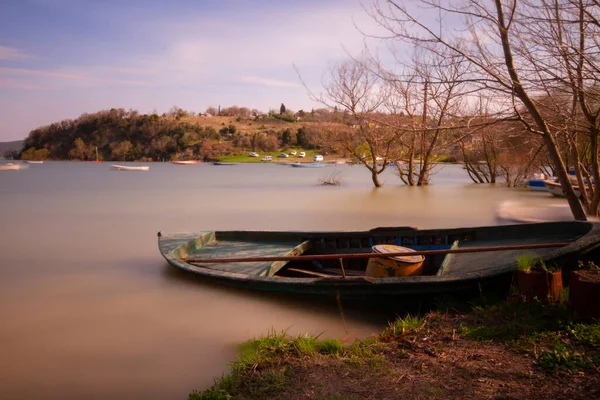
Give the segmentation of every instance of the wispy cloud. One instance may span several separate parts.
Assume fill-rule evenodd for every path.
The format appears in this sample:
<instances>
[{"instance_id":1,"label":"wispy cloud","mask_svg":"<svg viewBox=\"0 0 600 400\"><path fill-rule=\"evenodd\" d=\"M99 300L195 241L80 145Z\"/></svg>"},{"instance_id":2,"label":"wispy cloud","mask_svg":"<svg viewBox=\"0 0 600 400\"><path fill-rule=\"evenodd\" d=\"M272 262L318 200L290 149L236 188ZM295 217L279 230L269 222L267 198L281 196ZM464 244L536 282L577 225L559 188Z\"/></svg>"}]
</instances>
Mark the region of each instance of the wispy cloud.
<instances>
[{"instance_id":1,"label":"wispy cloud","mask_svg":"<svg viewBox=\"0 0 600 400\"><path fill-rule=\"evenodd\" d=\"M69 81L85 82L89 83L118 84L138 86L144 86L149 84L148 82L136 80L114 79L116 78L94 76L76 73L61 72L57 71L15 68L0 67L0 76L13 76L39 78L51 78Z\"/></svg>"},{"instance_id":2,"label":"wispy cloud","mask_svg":"<svg viewBox=\"0 0 600 400\"><path fill-rule=\"evenodd\" d=\"M29 90L42 90L47 88L45 86L36 84L15 79L10 79L0 78L0 88L4 87L5 88L9 88Z\"/></svg>"},{"instance_id":3,"label":"wispy cloud","mask_svg":"<svg viewBox=\"0 0 600 400\"><path fill-rule=\"evenodd\" d=\"M300 83L295 82L276 80L258 77L252 76L244 76L239 79L243 82L250 83L270 87L301 87Z\"/></svg>"},{"instance_id":4,"label":"wispy cloud","mask_svg":"<svg viewBox=\"0 0 600 400\"><path fill-rule=\"evenodd\" d=\"M32 56L18 49L10 47L0 45L0 60L18 60L34 58Z\"/></svg>"}]
</instances>

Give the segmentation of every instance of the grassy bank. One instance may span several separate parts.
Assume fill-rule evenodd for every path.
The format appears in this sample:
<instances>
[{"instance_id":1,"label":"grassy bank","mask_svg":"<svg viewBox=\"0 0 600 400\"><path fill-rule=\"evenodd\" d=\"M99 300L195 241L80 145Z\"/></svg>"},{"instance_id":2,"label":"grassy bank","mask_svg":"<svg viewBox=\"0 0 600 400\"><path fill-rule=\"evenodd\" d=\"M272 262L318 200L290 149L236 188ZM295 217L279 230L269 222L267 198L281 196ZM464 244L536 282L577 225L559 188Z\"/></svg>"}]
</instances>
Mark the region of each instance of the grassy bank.
<instances>
[{"instance_id":1,"label":"grassy bank","mask_svg":"<svg viewBox=\"0 0 600 400\"><path fill-rule=\"evenodd\" d=\"M233 155L221 158L220 161L231 162L258 163L264 162L261 159L266 156L270 156L273 158L273 162L312 162L314 155L319 154L317 150L312 150L298 149L297 153L304 151L306 154L304 158L301 158L296 155L294 156L288 154L292 149L284 151L270 152L259 152L259 157L250 157L248 153L237 155ZM278 158L278 154L286 153L290 156L287 158Z\"/></svg>"},{"instance_id":2,"label":"grassy bank","mask_svg":"<svg viewBox=\"0 0 600 400\"><path fill-rule=\"evenodd\" d=\"M284 332L271 332L265 337L247 342L240 350L239 356L231 365L231 373L217 381L213 387L203 392L191 392L189 400L232 399L312 399L331 400L408 398L413 399L517 399L526 398L545 399L600 398L600 321L573 321L564 305L553 306L540 303L524 303L520 298L504 302L474 306L462 311L453 308L428 313L423 316L405 316L396 320L379 335L347 345L333 339L321 340L313 336L288 337Z\"/></svg>"}]
</instances>

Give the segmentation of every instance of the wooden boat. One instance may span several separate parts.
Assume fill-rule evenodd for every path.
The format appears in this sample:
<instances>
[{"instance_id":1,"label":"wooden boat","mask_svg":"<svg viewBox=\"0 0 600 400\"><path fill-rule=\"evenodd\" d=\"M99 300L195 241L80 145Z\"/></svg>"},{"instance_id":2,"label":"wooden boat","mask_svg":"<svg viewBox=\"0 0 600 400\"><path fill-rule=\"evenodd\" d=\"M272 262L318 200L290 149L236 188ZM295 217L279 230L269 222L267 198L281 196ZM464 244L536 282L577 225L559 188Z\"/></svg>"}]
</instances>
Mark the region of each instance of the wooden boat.
<instances>
[{"instance_id":1,"label":"wooden boat","mask_svg":"<svg viewBox=\"0 0 600 400\"><path fill-rule=\"evenodd\" d=\"M148 166L129 166L117 165L113 165L112 164L111 169L118 171L148 171L150 167Z\"/></svg>"},{"instance_id":2,"label":"wooden boat","mask_svg":"<svg viewBox=\"0 0 600 400\"><path fill-rule=\"evenodd\" d=\"M327 164L322 162L315 162L311 163L290 163L289 165L293 166L291 167L302 168L321 168L327 166Z\"/></svg>"},{"instance_id":3,"label":"wooden boat","mask_svg":"<svg viewBox=\"0 0 600 400\"><path fill-rule=\"evenodd\" d=\"M194 165L198 163L198 161L194 160L179 160L175 161L172 161L173 164L182 165Z\"/></svg>"},{"instance_id":4,"label":"wooden boat","mask_svg":"<svg viewBox=\"0 0 600 400\"><path fill-rule=\"evenodd\" d=\"M559 197L566 197L559 182L551 180L545 180L543 181L548 191L549 192L553 195ZM580 191L578 186L573 184L573 188L577 197L581 197L581 191Z\"/></svg>"},{"instance_id":5,"label":"wooden boat","mask_svg":"<svg viewBox=\"0 0 600 400\"><path fill-rule=\"evenodd\" d=\"M0 164L0 171L13 171L22 169L26 169L27 167L26 165L17 163L7 163L5 164Z\"/></svg>"},{"instance_id":6,"label":"wooden boat","mask_svg":"<svg viewBox=\"0 0 600 400\"><path fill-rule=\"evenodd\" d=\"M158 233L160 252L171 266L226 284L260 290L316 295L342 296L348 298L377 296L430 295L482 289L486 285L498 286L508 289L512 274L516 269L517 257L527 251L543 258L547 264L570 258L576 264L577 257L586 249L597 247L600 242L600 224L588 222L572 221L533 224L447 229L418 230L409 227L391 228L378 228L368 231L344 232L211 231L192 233ZM369 258L415 255L425 255L421 276L389 277L375 277L366 275ZM411 249L411 253L374 253L372 247L379 244L395 244Z\"/></svg>"}]
</instances>

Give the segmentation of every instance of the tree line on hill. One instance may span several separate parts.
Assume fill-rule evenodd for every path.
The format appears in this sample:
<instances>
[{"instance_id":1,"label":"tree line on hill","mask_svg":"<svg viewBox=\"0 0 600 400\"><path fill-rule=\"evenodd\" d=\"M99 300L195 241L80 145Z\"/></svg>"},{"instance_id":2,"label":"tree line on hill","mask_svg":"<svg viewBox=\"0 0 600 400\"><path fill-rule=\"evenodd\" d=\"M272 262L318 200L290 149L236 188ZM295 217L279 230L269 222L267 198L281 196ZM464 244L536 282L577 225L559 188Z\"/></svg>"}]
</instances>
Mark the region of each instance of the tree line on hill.
<instances>
[{"instance_id":1,"label":"tree line on hill","mask_svg":"<svg viewBox=\"0 0 600 400\"><path fill-rule=\"evenodd\" d=\"M156 114L141 114L134 110L112 109L83 115L73 120L69 119L43 126L31 131L24 144L24 148L19 157L25 160L97 160L144 161L185 160L189 159L212 160L225 156L250 151L274 151L291 146L297 146L310 149L318 147L314 126L294 125L278 130L264 128L264 124L256 131L245 133L234 122L223 126L218 130L211 126L203 126L201 118L186 118L192 114L178 108L171 113L160 116ZM265 116L259 120L266 124L269 117Z\"/></svg>"}]
</instances>

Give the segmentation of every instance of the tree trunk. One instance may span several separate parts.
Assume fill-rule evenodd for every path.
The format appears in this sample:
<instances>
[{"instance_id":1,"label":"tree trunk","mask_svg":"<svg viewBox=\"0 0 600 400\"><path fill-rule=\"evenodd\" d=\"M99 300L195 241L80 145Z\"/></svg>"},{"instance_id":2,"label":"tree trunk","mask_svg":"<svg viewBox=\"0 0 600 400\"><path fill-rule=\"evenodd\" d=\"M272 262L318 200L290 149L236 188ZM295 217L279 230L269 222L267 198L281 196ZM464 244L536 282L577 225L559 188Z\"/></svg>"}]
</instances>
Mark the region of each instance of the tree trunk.
<instances>
[{"instance_id":1,"label":"tree trunk","mask_svg":"<svg viewBox=\"0 0 600 400\"><path fill-rule=\"evenodd\" d=\"M586 221L587 218L581 203L577 197L569 179L566 168L559 154L557 146L554 140L550 134L546 133L543 136L550 159L555 168L559 182L566 197L573 215L576 220Z\"/></svg>"},{"instance_id":2,"label":"tree trunk","mask_svg":"<svg viewBox=\"0 0 600 400\"><path fill-rule=\"evenodd\" d=\"M372 179L374 186L378 188L384 186L380 183L379 176L376 166L372 169L371 168Z\"/></svg>"}]
</instances>

